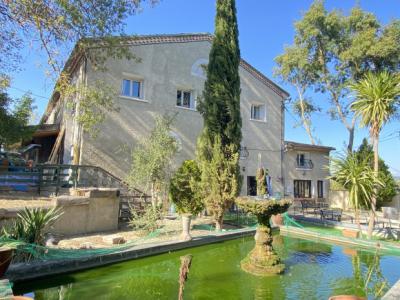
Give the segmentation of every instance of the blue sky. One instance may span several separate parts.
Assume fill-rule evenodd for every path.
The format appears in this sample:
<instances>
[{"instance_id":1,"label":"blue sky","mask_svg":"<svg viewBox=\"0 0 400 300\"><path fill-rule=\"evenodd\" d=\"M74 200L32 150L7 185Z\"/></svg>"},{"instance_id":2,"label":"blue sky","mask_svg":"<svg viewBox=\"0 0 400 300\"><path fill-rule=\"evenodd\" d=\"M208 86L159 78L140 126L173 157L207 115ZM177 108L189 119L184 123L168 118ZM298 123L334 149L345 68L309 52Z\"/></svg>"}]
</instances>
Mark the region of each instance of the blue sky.
<instances>
[{"instance_id":1,"label":"blue sky","mask_svg":"<svg viewBox=\"0 0 400 300\"><path fill-rule=\"evenodd\" d=\"M291 94L295 95L293 88L280 82L272 76L273 69L275 65L274 58L282 52L284 45L292 43L294 33L293 22L300 19L303 12L307 10L313 0L237 0L239 32L239 37L242 57L266 75L276 81ZM215 0L164 0L152 8L145 6L142 12L128 19L126 33L131 34L150 34L200 32L214 32ZM30 90L33 94L41 97L37 97L38 114L42 114L54 84L45 74L45 65L44 54L27 47L23 52L25 58L21 71L13 75L12 87L9 91L12 96L19 97L24 93L20 90ZM400 17L400 0L339 0L325 1L328 9L338 9L346 13L358 2L364 10L375 13L381 22L386 23L393 19ZM335 146L338 150L344 150L348 135L341 122L333 121L325 114L316 114L314 119L317 135L323 145ZM393 134L400 129L398 119L386 126L381 135L380 154L390 166L393 173L400 176L400 157L397 153L400 149L400 137ZM302 127L294 128L295 118L286 112L286 139L301 142L309 142ZM363 138L369 135L365 129L357 129L355 141L357 147ZM323 99L314 99L318 102L323 103Z\"/></svg>"}]
</instances>

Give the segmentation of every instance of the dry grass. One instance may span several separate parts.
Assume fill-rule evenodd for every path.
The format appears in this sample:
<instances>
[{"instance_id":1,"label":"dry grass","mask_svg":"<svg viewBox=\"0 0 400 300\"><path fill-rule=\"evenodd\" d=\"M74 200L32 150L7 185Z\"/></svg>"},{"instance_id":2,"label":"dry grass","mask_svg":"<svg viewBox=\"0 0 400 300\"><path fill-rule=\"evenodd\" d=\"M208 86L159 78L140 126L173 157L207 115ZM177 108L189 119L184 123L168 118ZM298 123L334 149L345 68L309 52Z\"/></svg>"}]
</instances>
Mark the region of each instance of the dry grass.
<instances>
[{"instance_id":1,"label":"dry grass","mask_svg":"<svg viewBox=\"0 0 400 300\"><path fill-rule=\"evenodd\" d=\"M29 199L31 200L23 199L25 200L17 199L6 199L0 198L0 209L25 208L23 207L47 207L51 206L51 200L41 199Z\"/></svg>"}]
</instances>

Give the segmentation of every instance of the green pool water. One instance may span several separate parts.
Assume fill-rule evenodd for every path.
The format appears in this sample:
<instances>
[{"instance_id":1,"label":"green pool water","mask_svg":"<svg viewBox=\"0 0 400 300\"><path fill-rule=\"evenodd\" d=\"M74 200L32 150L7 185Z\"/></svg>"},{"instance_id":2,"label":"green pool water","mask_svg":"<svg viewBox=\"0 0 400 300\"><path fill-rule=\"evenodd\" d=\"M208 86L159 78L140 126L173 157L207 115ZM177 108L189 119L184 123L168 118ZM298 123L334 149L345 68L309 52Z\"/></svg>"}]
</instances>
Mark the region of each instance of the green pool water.
<instances>
[{"instance_id":1,"label":"green pool water","mask_svg":"<svg viewBox=\"0 0 400 300\"><path fill-rule=\"evenodd\" d=\"M286 265L286 271L283 275L267 277L255 277L240 270L240 262L254 246L254 239L250 237L198 247L112 265L77 273L59 276L15 286L15 291L39 299L59 300L120 299L177 299L180 256L192 253L193 259L188 280L185 287L185 299L328 299L329 296L337 294L355 294L363 297L367 292L369 299L379 298L378 293L382 294L400 278L400 257L379 255L375 253L333 245L277 235L274 239L274 246ZM363 287L367 284L367 290Z\"/></svg>"}]
</instances>

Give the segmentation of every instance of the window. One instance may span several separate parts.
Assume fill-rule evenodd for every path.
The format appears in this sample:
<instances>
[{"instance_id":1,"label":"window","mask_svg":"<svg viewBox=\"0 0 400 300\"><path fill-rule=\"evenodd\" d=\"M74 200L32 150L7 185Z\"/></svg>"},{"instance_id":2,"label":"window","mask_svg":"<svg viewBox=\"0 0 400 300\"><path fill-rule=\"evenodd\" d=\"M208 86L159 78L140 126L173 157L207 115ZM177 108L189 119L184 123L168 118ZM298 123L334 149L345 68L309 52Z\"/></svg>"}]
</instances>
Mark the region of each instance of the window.
<instances>
[{"instance_id":1,"label":"window","mask_svg":"<svg viewBox=\"0 0 400 300\"><path fill-rule=\"evenodd\" d=\"M177 100L176 104L178 107L182 107L191 109L195 109L195 102L193 98L192 93L191 91L177 90Z\"/></svg>"},{"instance_id":2,"label":"window","mask_svg":"<svg viewBox=\"0 0 400 300\"><path fill-rule=\"evenodd\" d=\"M311 159L310 160L310 155L307 153L298 153L296 159L296 168L305 169L313 169L313 163Z\"/></svg>"},{"instance_id":3,"label":"window","mask_svg":"<svg viewBox=\"0 0 400 300\"><path fill-rule=\"evenodd\" d=\"M322 198L324 197L323 188L323 182L322 180L318 180L317 183L317 188L318 198Z\"/></svg>"},{"instance_id":4,"label":"window","mask_svg":"<svg viewBox=\"0 0 400 300\"><path fill-rule=\"evenodd\" d=\"M311 198L311 180L294 180L294 197L297 198Z\"/></svg>"},{"instance_id":5,"label":"window","mask_svg":"<svg viewBox=\"0 0 400 300\"><path fill-rule=\"evenodd\" d=\"M256 196L257 194L257 184L256 177L254 176L247 176L247 195L252 196Z\"/></svg>"},{"instance_id":6,"label":"window","mask_svg":"<svg viewBox=\"0 0 400 300\"><path fill-rule=\"evenodd\" d=\"M133 80L123 79L122 85L122 89L121 94L123 96L141 99L143 98L143 82L138 80Z\"/></svg>"},{"instance_id":7,"label":"window","mask_svg":"<svg viewBox=\"0 0 400 300\"><path fill-rule=\"evenodd\" d=\"M251 107L251 119L254 120L266 121L266 111L265 104L258 105L252 104Z\"/></svg>"},{"instance_id":8,"label":"window","mask_svg":"<svg viewBox=\"0 0 400 300\"><path fill-rule=\"evenodd\" d=\"M298 154L297 155L297 165L300 166L305 166L305 155L304 153L300 153Z\"/></svg>"}]
</instances>

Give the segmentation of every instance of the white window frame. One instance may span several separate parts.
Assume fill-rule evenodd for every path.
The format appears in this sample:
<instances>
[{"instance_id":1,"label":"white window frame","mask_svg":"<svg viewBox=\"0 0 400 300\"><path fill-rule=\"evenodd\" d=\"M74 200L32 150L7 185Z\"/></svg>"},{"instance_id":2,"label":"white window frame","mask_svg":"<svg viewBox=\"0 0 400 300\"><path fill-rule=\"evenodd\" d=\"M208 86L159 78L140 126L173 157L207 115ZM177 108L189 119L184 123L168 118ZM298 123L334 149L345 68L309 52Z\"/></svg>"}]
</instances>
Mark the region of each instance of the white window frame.
<instances>
[{"instance_id":1,"label":"white window frame","mask_svg":"<svg viewBox=\"0 0 400 300\"><path fill-rule=\"evenodd\" d=\"M175 105L177 108L189 110L196 111L197 109L196 107L197 105L194 93L194 91L190 89L184 88L177 88L176 90L176 94ZM181 103L182 105L183 98L183 94L186 93L190 93L190 100L189 107L178 105L177 100L177 95L180 90L181 94Z\"/></svg>"},{"instance_id":2,"label":"white window frame","mask_svg":"<svg viewBox=\"0 0 400 300\"><path fill-rule=\"evenodd\" d=\"M251 103L250 112L250 120L259 122L263 122L266 123L267 121L267 116L266 118L267 113L266 104L264 103ZM261 119L257 119L253 118L253 111L254 107L259 107L262 106L264 107L264 115Z\"/></svg>"},{"instance_id":3,"label":"white window frame","mask_svg":"<svg viewBox=\"0 0 400 300\"><path fill-rule=\"evenodd\" d=\"M144 99L144 80L141 78L126 76L124 76L121 81L120 97L126 99L135 100L143 102L148 102L148 101ZM139 97L133 96L132 97L133 88L133 84L134 82L138 82L140 84L139 89ZM130 82L130 94L132 95L125 95L123 94L124 82L125 80Z\"/></svg>"}]
</instances>

